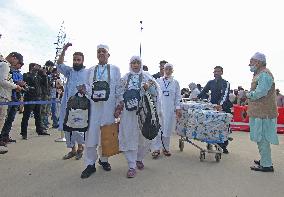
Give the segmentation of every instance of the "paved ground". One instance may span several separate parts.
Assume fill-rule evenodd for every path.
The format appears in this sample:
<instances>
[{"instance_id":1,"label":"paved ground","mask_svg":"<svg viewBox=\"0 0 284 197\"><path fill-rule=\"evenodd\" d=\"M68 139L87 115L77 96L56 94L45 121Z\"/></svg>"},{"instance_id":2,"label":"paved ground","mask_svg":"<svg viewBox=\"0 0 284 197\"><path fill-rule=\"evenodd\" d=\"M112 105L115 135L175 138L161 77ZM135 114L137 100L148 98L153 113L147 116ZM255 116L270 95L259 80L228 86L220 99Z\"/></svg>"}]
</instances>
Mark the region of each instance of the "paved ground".
<instances>
[{"instance_id":1,"label":"paved ground","mask_svg":"<svg viewBox=\"0 0 284 197\"><path fill-rule=\"evenodd\" d=\"M199 161L199 150L188 143L185 144L184 152L180 152L178 148L178 136L173 137L172 144L172 157L168 158L163 157L157 160L152 160L149 154L146 158L145 163L146 167L143 171L139 171L136 178L132 179L126 179L127 164L122 154L115 156L110 159L112 166L112 172L104 172L99 166L97 172L88 179L83 180L79 177L84 167L82 160L78 161L74 159L64 162L61 158L67 151L64 143L58 143L53 141L61 135L58 131L50 129L51 136L47 137L39 137L35 134L33 120L30 121L29 139L26 141L20 140L19 129L20 116L19 115L12 132L13 137L17 140L17 144L9 144L9 152L5 155L0 155L0 197L90 197L88 196L103 197L119 196L126 197L140 197L144 196L151 197L183 197L187 196L196 197L282 197L284 193L284 135L279 136L281 145L277 146L272 146L273 160L275 169L275 173L263 173L250 171L249 167L252 163L252 159L258 159L257 145L249 141L248 133L242 132L237 132L233 133L234 140L230 145L230 155L222 155L221 163L216 163L213 155L209 155L204 163ZM203 146L204 144L198 143Z\"/></svg>"}]
</instances>

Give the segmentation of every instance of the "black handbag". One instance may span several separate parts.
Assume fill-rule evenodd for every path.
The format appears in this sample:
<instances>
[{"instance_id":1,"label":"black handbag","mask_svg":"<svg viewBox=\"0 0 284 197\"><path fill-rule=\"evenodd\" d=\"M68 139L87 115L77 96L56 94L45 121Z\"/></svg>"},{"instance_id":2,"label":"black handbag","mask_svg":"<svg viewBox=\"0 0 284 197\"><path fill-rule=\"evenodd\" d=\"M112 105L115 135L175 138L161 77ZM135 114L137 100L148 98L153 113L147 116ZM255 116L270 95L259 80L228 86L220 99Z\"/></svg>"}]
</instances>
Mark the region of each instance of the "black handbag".
<instances>
[{"instance_id":1,"label":"black handbag","mask_svg":"<svg viewBox=\"0 0 284 197\"><path fill-rule=\"evenodd\" d=\"M146 91L141 100L138 111L137 111L139 127L141 130L142 134L146 139L151 140L155 138L158 134L161 127L155 103L152 98L151 94Z\"/></svg>"},{"instance_id":2,"label":"black handbag","mask_svg":"<svg viewBox=\"0 0 284 197\"><path fill-rule=\"evenodd\" d=\"M85 95L81 97L80 97L77 92L75 95L70 97L67 103L66 114L64 118L63 129L65 131L70 132L74 131L85 132L87 131L89 126L90 106L90 102L88 98Z\"/></svg>"},{"instance_id":3,"label":"black handbag","mask_svg":"<svg viewBox=\"0 0 284 197\"><path fill-rule=\"evenodd\" d=\"M133 111L138 109L138 106L141 99L140 92L140 88L142 80L142 74L140 74L139 77L139 83L138 85L139 89L132 89L128 90L128 89L124 92L123 96L123 100L125 105L125 109L129 111ZM129 82L132 75L130 74L129 74L126 86L126 88L128 88Z\"/></svg>"},{"instance_id":4,"label":"black handbag","mask_svg":"<svg viewBox=\"0 0 284 197\"><path fill-rule=\"evenodd\" d=\"M103 101L107 101L109 99L110 91L110 84L109 86L110 78L110 65L108 64L107 63L108 80L109 81L98 81L97 78L97 70L98 66L96 66L94 73L93 83L92 88L92 93L91 98L94 102Z\"/></svg>"}]
</instances>

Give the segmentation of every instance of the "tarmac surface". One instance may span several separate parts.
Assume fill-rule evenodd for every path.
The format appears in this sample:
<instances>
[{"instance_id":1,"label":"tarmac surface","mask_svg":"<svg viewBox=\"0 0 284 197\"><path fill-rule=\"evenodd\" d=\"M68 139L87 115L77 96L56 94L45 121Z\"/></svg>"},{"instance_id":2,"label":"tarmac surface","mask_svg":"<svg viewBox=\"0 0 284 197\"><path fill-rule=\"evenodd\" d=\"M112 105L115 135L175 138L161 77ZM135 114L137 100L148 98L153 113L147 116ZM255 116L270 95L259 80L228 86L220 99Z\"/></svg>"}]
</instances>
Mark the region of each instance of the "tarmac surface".
<instances>
[{"instance_id":1,"label":"tarmac surface","mask_svg":"<svg viewBox=\"0 0 284 197\"><path fill-rule=\"evenodd\" d=\"M230 153L227 155L222 154L222 159L217 164L214 154L207 154L205 161L200 162L199 157L199 149L186 142L182 153L178 146L178 136L172 137L171 150L172 156L168 157L163 156L156 160L152 159L150 154L144 159L145 169L142 171L137 170L137 176L132 179L126 179L127 163L122 153L112 157L109 160L112 166L111 172L106 172L97 164L97 172L87 179L81 180L80 175L85 167L82 160L78 161L74 159L66 160L62 160L62 156L68 152L65 143L59 142L54 142L54 140L60 137L60 132L54 129L49 129L50 136L37 136L35 132L34 122L33 118L29 121L30 126L28 132L28 140L21 140L20 134L20 127L21 115L17 115L17 120L14 124L11 134L13 138L17 140L18 143L8 144L9 152L4 155L0 155L0 197L98 197L145 197L221 197L283 197L284 193L284 135L279 135L280 145L276 146L272 145L272 155L275 173L267 173L251 171L250 167L253 163L253 159L259 159L257 145L249 140L249 134L245 132L234 132L231 136L235 139L230 143L229 148ZM205 143L195 142L201 146L205 148Z\"/></svg>"}]
</instances>

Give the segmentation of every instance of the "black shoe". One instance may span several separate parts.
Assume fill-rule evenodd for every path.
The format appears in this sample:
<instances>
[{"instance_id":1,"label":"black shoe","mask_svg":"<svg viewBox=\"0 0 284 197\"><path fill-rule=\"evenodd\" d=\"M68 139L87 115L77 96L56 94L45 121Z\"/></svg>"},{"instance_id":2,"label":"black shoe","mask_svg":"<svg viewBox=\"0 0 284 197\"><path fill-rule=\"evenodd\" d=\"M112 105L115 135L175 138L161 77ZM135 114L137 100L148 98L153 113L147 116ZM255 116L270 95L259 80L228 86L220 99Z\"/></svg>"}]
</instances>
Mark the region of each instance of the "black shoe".
<instances>
[{"instance_id":1,"label":"black shoe","mask_svg":"<svg viewBox=\"0 0 284 197\"><path fill-rule=\"evenodd\" d=\"M233 141L233 138L232 137L228 137L229 142L230 141Z\"/></svg>"},{"instance_id":2,"label":"black shoe","mask_svg":"<svg viewBox=\"0 0 284 197\"><path fill-rule=\"evenodd\" d=\"M206 148L208 149L206 150L213 150L213 145L211 144L207 144Z\"/></svg>"},{"instance_id":3,"label":"black shoe","mask_svg":"<svg viewBox=\"0 0 284 197\"><path fill-rule=\"evenodd\" d=\"M27 140L27 135L22 135L22 139L25 140Z\"/></svg>"},{"instance_id":4,"label":"black shoe","mask_svg":"<svg viewBox=\"0 0 284 197\"><path fill-rule=\"evenodd\" d=\"M229 151L227 149L223 149L223 153L225 154L229 154Z\"/></svg>"},{"instance_id":5,"label":"black shoe","mask_svg":"<svg viewBox=\"0 0 284 197\"><path fill-rule=\"evenodd\" d=\"M6 143L5 142L0 140L0 146L4 146L7 147Z\"/></svg>"},{"instance_id":6,"label":"black shoe","mask_svg":"<svg viewBox=\"0 0 284 197\"><path fill-rule=\"evenodd\" d=\"M264 167L259 165L257 166L251 166L250 169L254 171L269 172L274 172L274 170L273 166L268 167Z\"/></svg>"},{"instance_id":7,"label":"black shoe","mask_svg":"<svg viewBox=\"0 0 284 197\"><path fill-rule=\"evenodd\" d=\"M107 162L101 162L100 158L98 162L101 166L102 166L105 171L110 171L111 169L111 165Z\"/></svg>"},{"instance_id":8,"label":"black shoe","mask_svg":"<svg viewBox=\"0 0 284 197\"><path fill-rule=\"evenodd\" d=\"M9 137L9 138L6 139L6 142L9 143L16 143L17 141Z\"/></svg>"},{"instance_id":9,"label":"black shoe","mask_svg":"<svg viewBox=\"0 0 284 197\"><path fill-rule=\"evenodd\" d=\"M38 135L42 135L49 136L50 134L46 132L39 132Z\"/></svg>"},{"instance_id":10,"label":"black shoe","mask_svg":"<svg viewBox=\"0 0 284 197\"><path fill-rule=\"evenodd\" d=\"M259 166L260 166L260 160L254 160L254 163Z\"/></svg>"},{"instance_id":11,"label":"black shoe","mask_svg":"<svg viewBox=\"0 0 284 197\"><path fill-rule=\"evenodd\" d=\"M51 127L57 129L59 126L60 125L54 125Z\"/></svg>"},{"instance_id":12,"label":"black shoe","mask_svg":"<svg viewBox=\"0 0 284 197\"><path fill-rule=\"evenodd\" d=\"M86 169L81 173L81 178L83 179L87 178L92 175L92 174L96 172L95 164L93 165L88 165Z\"/></svg>"}]
</instances>

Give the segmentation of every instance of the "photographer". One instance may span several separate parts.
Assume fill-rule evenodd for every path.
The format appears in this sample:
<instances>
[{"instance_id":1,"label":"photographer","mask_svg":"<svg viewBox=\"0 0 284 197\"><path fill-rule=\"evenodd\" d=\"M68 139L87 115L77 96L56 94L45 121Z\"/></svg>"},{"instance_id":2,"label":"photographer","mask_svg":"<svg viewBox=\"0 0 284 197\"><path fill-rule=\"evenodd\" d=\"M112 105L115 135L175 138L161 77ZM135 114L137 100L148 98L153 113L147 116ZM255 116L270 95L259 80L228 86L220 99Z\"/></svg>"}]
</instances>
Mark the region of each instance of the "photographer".
<instances>
[{"instance_id":1,"label":"photographer","mask_svg":"<svg viewBox=\"0 0 284 197\"><path fill-rule=\"evenodd\" d=\"M9 134L11 130L12 125L15 119L16 114L19 106L17 105L10 105L12 106L8 106L7 115L4 125L1 132L2 141L6 143L15 142L17 141L12 139L9 136ZM22 69L23 63L21 62L18 63L14 65L11 65L10 69L10 73L12 77L13 82L21 87L25 87L27 85L26 84L23 80L23 76L20 71L21 67ZM16 90L12 90L11 101L16 102L20 101L22 94L21 96L21 92L17 92ZM21 56L17 53L13 54L19 57L19 60Z\"/></svg>"},{"instance_id":2,"label":"photographer","mask_svg":"<svg viewBox=\"0 0 284 197\"><path fill-rule=\"evenodd\" d=\"M34 63L30 63L29 66L29 71L28 73L24 73L23 78L27 85L26 90L24 94L24 101L39 101L41 100L42 90L42 86L46 86L47 84L47 77L46 72L43 68L42 70L39 64ZM50 134L46 133L43 127L41 117L40 110L41 112L41 105L39 104L28 104L30 105L25 105L24 108L23 116L21 124L21 134L23 139L27 139L27 133L28 121L31 113L33 110L35 121L37 135L48 135Z\"/></svg>"},{"instance_id":3,"label":"photographer","mask_svg":"<svg viewBox=\"0 0 284 197\"><path fill-rule=\"evenodd\" d=\"M51 105L52 119L53 123L52 127L54 128L58 128L59 127L58 123L57 110L57 103L55 102L57 97L56 95L57 93L57 89L61 88L62 86L59 74L57 70L57 68L53 68L53 71L52 69L50 77L51 81L51 89L50 91L51 101L53 101L53 103Z\"/></svg>"},{"instance_id":4,"label":"photographer","mask_svg":"<svg viewBox=\"0 0 284 197\"><path fill-rule=\"evenodd\" d=\"M54 65L54 63L49 60L49 61L46 62L43 68L44 69L39 70L39 75L42 76L44 75L43 79L47 81L41 85L42 93L42 100L46 101L51 99L51 88L52 84L51 70L53 69ZM41 105L41 114L43 126L47 129L49 127L49 123L48 119L50 111L50 104L45 104Z\"/></svg>"}]
</instances>

